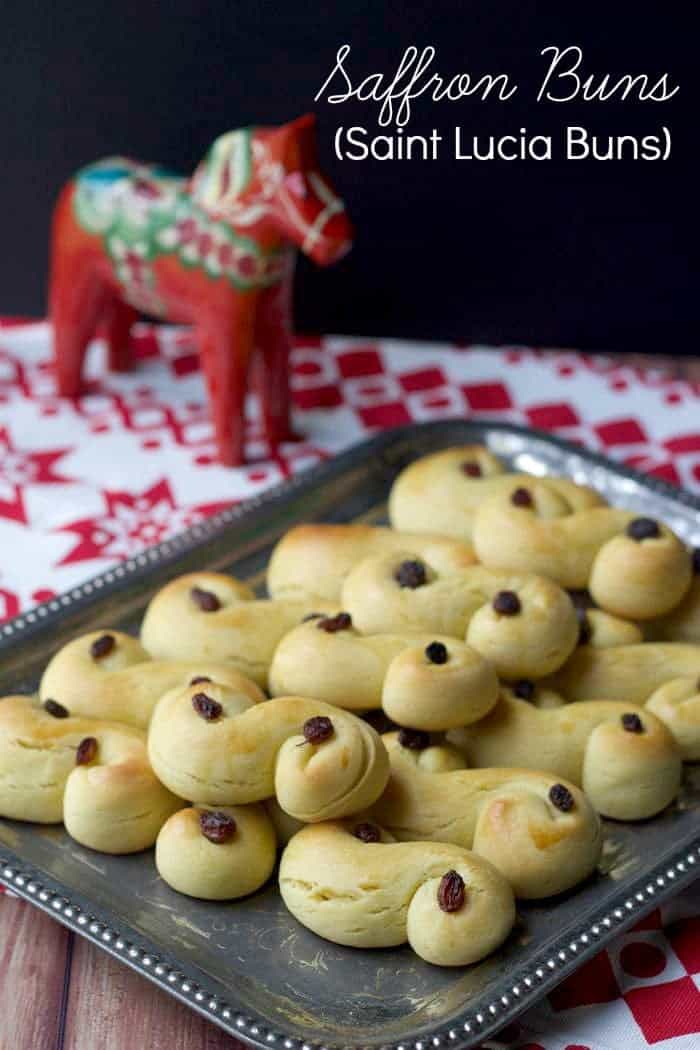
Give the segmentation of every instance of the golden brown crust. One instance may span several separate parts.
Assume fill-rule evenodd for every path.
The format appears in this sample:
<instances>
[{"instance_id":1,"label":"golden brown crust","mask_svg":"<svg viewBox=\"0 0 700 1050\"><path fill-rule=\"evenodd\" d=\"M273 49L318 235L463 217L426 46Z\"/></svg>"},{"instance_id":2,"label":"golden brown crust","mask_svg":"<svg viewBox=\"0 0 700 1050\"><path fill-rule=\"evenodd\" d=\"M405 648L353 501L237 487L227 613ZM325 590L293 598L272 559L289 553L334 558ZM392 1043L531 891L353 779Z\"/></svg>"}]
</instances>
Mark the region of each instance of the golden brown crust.
<instances>
[{"instance_id":1,"label":"golden brown crust","mask_svg":"<svg viewBox=\"0 0 700 1050\"><path fill-rule=\"evenodd\" d=\"M470 848L490 860L512 884L516 896L535 899L550 896L571 888L591 873L598 860L602 843L599 818L580 789L549 774L519 769L493 768L474 770L448 768L446 772L433 772L437 765L430 753L441 747L417 751L399 745L398 733L383 736L390 757L391 775L385 793L372 808L372 817L396 838L406 841L419 840L450 842ZM556 782L562 783L573 804L566 812L554 806L549 794ZM453 766L451 749L449 766Z\"/></svg>"},{"instance_id":2,"label":"golden brown crust","mask_svg":"<svg viewBox=\"0 0 700 1050\"><path fill-rule=\"evenodd\" d=\"M361 636L352 628L330 633L322 629L318 620L301 624L284 637L275 652L269 676L271 695L304 695L352 710L363 711L381 707L395 723L430 730L440 730L467 724L482 717L497 700L498 683L495 671L477 652L464 643L449 637L405 634ZM438 645L440 662L433 662L428 655L430 645Z\"/></svg>"},{"instance_id":3,"label":"golden brown crust","mask_svg":"<svg viewBox=\"0 0 700 1050\"><path fill-rule=\"evenodd\" d=\"M273 826L262 805L216 807L200 806L181 809L170 817L161 829L156 842L155 863L161 878L173 889L182 894L205 900L230 900L240 898L256 891L270 878L276 859L276 838ZM211 841L202 832L200 813L215 812L231 819L235 828L230 837L221 842Z\"/></svg>"},{"instance_id":4,"label":"golden brown crust","mask_svg":"<svg viewBox=\"0 0 700 1050\"><path fill-rule=\"evenodd\" d=\"M64 823L69 834L81 844L105 853L129 853L152 846L162 823L182 803L158 782L148 762L144 732L121 724L77 717L54 717L30 697L12 696L0 700L0 815L14 819L45 823ZM77 764L78 748L87 738L95 741L84 764Z\"/></svg>"},{"instance_id":5,"label":"golden brown crust","mask_svg":"<svg viewBox=\"0 0 700 1050\"><path fill-rule=\"evenodd\" d=\"M445 576L424 560L419 559L425 570L425 583L415 587L402 586L399 578L402 564L416 560L414 552L407 551L366 559L352 570L343 586L342 605L352 616L353 623L364 634L403 631L436 632L465 640L492 664L503 678L542 677L563 664L578 641L579 629L576 614L569 596L557 585L545 578L529 574L498 573L478 565ZM512 592L517 600L517 611L513 615L501 614L493 605L498 592Z\"/></svg>"},{"instance_id":6,"label":"golden brown crust","mask_svg":"<svg viewBox=\"0 0 700 1050\"><path fill-rule=\"evenodd\" d=\"M508 497L517 488L534 480L528 475L506 473L504 465L484 446L469 445L442 450L417 460L404 469L393 484L389 500L389 516L393 528L421 532L432 531L470 542L474 534L475 513L482 503L496 493ZM591 489L564 478L547 478L546 482L552 490L559 492L578 508L599 505L604 501ZM472 475L473 464L480 471L478 476ZM538 571L532 566L525 571Z\"/></svg>"},{"instance_id":7,"label":"golden brown crust","mask_svg":"<svg viewBox=\"0 0 700 1050\"><path fill-rule=\"evenodd\" d=\"M457 846L440 843L396 843L383 829L375 828L380 840L364 842L354 834L353 822L323 823L303 829L287 845L280 863L280 891L287 907L301 923L331 942L366 948L388 947L406 942L425 960L436 965L465 966L484 958L504 941L513 926L515 911L512 889L498 871L481 857ZM442 880L453 871L458 877L456 895L441 908L439 898Z\"/></svg>"},{"instance_id":8,"label":"golden brown crust","mask_svg":"<svg viewBox=\"0 0 700 1050\"><path fill-rule=\"evenodd\" d=\"M685 761L700 761L700 676L694 675L671 679L657 689L649 698L646 703L647 710L653 712L670 730Z\"/></svg>"},{"instance_id":9,"label":"golden brown crust","mask_svg":"<svg viewBox=\"0 0 700 1050\"><path fill-rule=\"evenodd\" d=\"M345 525L308 524L295 527L285 534L272 551L267 573L267 589L272 598L311 601L318 598L335 603L340 599L343 582L354 565L370 555L389 554L398 549L410 548L433 563L443 572L448 573L473 564L476 560L471 546L440 535L397 532L389 528L358 524Z\"/></svg>"},{"instance_id":10,"label":"golden brown crust","mask_svg":"<svg viewBox=\"0 0 700 1050\"><path fill-rule=\"evenodd\" d=\"M371 805L383 790L388 776L388 758L379 736L368 724L346 711L316 701L298 697L278 698L254 705L246 695L214 684L206 686L206 696L220 706L219 714L209 720L198 713L194 700L201 687L195 686L166 693L154 710L149 729L148 746L151 763L161 781L183 797L211 805L237 805L266 800L274 795L286 813L306 822L345 816ZM319 744L306 742L301 730L307 721L320 715L331 720L332 735Z\"/></svg>"},{"instance_id":11,"label":"golden brown crust","mask_svg":"<svg viewBox=\"0 0 700 1050\"><path fill-rule=\"evenodd\" d=\"M448 740L459 748L470 766L482 768L497 764L546 771L571 781L583 789L597 811L605 816L622 820L641 820L655 815L671 802L679 790L681 777L681 758L672 736L660 718L638 707L618 702L588 701L583 703L541 707L515 696L511 689L504 688L499 702L489 715L474 725L448 733Z\"/></svg>"},{"instance_id":12,"label":"golden brown crust","mask_svg":"<svg viewBox=\"0 0 700 1050\"><path fill-rule=\"evenodd\" d=\"M252 592L233 578L220 573L200 572L183 575L172 580L153 597L145 613L141 633L142 644L152 658L160 660L179 659L228 663L264 687L274 651L281 638L310 612L332 610L318 601L295 601L253 600ZM195 600L202 593L213 596L216 609L203 608L201 599Z\"/></svg>"},{"instance_id":13,"label":"golden brown crust","mask_svg":"<svg viewBox=\"0 0 700 1050\"><path fill-rule=\"evenodd\" d=\"M633 704L643 705L654 691L673 678L700 675L700 647L681 643L658 643L654 642L597 649L590 646L580 646L557 674L547 683L568 700L594 700L602 697Z\"/></svg>"},{"instance_id":14,"label":"golden brown crust","mask_svg":"<svg viewBox=\"0 0 700 1050\"><path fill-rule=\"evenodd\" d=\"M259 688L231 665L203 658L199 660L176 659L170 660L152 660L137 640L121 632L112 629L91 632L74 639L62 647L49 662L40 683L41 702L51 699L60 703L73 714L116 721L142 728L147 726L155 704L166 691L178 687L183 687L195 677L208 677L232 688L243 690L253 700L260 700L264 695ZM95 643L106 636L114 640L108 654L96 658L92 651Z\"/></svg>"}]
</instances>

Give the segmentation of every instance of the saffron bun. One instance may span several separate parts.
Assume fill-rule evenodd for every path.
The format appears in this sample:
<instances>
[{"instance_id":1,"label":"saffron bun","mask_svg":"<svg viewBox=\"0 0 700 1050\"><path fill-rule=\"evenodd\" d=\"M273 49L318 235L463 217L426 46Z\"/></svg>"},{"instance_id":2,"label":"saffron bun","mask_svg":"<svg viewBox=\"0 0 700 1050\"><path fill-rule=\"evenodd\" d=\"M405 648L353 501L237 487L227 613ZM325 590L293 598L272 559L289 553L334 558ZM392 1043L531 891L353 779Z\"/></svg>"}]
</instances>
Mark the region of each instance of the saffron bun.
<instances>
[{"instance_id":1,"label":"saffron bun","mask_svg":"<svg viewBox=\"0 0 700 1050\"><path fill-rule=\"evenodd\" d=\"M643 705L656 690L674 678L700 676L700 645L669 642L648 642L641 644L595 648L591 646L579 646L567 662L546 684L569 701L590 700L605 698L630 704Z\"/></svg>"},{"instance_id":2,"label":"saffron bun","mask_svg":"<svg viewBox=\"0 0 700 1050\"><path fill-rule=\"evenodd\" d=\"M419 532L398 532L388 528L361 524L339 525L313 523L296 526L284 535L273 550L267 570L267 591L273 598L312 602L318 598L333 603L340 599L344 580L354 565L370 555L389 554L401 549L411 549L446 574L473 564L476 560L471 545L439 535L423 534Z\"/></svg>"},{"instance_id":3,"label":"saffron bun","mask_svg":"<svg viewBox=\"0 0 700 1050\"><path fill-rule=\"evenodd\" d=\"M268 881L276 863L277 843L274 827L263 806L255 805L218 808L202 805L180 809L167 820L159 832L155 849L155 864L161 878L173 889L182 894L205 900L232 900L253 893Z\"/></svg>"},{"instance_id":4,"label":"saffron bun","mask_svg":"<svg viewBox=\"0 0 700 1050\"><path fill-rule=\"evenodd\" d=\"M583 789L594 808L603 816L626 821L647 819L662 811L676 796L680 787L682 770L680 753L668 728L651 711L617 702L593 701L582 703L540 706L517 696L512 689L504 688L498 703L490 713L477 724L450 732L447 739L461 751L470 767L489 767L496 764L545 771L570 781ZM536 700L536 686L531 699Z\"/></svg>"},{"instance_id":5,"label":"saffron bun","mask_svg":"<svg viewBox=\"0 0 700 1050\"><path fill-rule=\"evenodd\" d=\"M483 959L502 944L514 925L515 911L512 889L500 873L482 857L458 846L442 843L397 842L384 830L368 823L358 826L372 829L366 842L356 834L357 824L349 821L323 823L306 827L293 837L282 854L279 876L280 891L286 907L298 921L318 935L335 943L361 948L382 948L407 943L426 962L443 966L465 966Z\"/></svg>"},{"instance_id":6,"label":"saffron bun","mask_svg":"<svg viewBox=\"0 0 700 1050\"><path fill-rule=\"evenodd\" d=\"M348 712L314 700L297 697L276 698L257 705L245 692L213 683L180 688L166 693L155 708L148 731L148 751L155 774L173 792L192 801L216 806L241 805L276 797L284 812L306 823L350 815L371 805L381 795L388 778L388 757L379 735L365 722ZM309 742L304 734L308 721L320 719L329 726L326 738L317 742Z\"/></svg>"},{"instance_id":7,"label":"saffron bun","mask_svg":"<svg viewBox=\"0 0 700 1050\"><path fill-rule=\"evenodd\" d=\"M401 744L401 734L391 733L383 736L391 761L391 775L385 792L372 808L370 817L397 839L407 841L420 840L450 842L474 851L491 862L508 880L518 898L544 899L574 887L593 871L601 854L602 836L598 814L578 786L544 772L510 768L464 769L464 758L453 746L435 745L419 749Z\"/></svg>"},{"instance_id":8,"label":"saffron bun","mask_svg":"<svg viewBox=\"0 0 700 1050\"><path fill-rule=\"evenodd\" d=\"M324 611L323 603L300 600L257 600L247 586L227 575L209 572L187 574L173 579L156 594L147 607L141 629L141 643L152 659L206 661L229 664L265 688L269 668L275 648L283 636L312 611Z\"/></svg>"},{"instance_id":9,"label":"saffron bun","mask_svg":"<svg viewBox=\"0 0 700 1050\"><path fill-rule=\"evenodd\" d=\"M596 503L581 506L560 488L554 487L550 479L541 480L530 477L522 480L518 487L493 494L481 504L475 514L473 540L478 559L486 566L499 571L542 573L566 588L586 588L594 561L601 547L625 528L636 516L630 512Z\"/></svg>"},{"instance_id":10,"label":"saffron bun","mask_svg":"<svg viewBox=\"0 0 700 1050\"><path fill-rule=\"evenodd\" d=\"M413 631L461 638L493 665L502 678L542 677L553 672L565 662L577 644L579 631L577 615L570 598L557 584L542 576L495 572L478 565L445 576L413 553L404 551L369 558L358 564L348 576L343 587L342 607L351 614L353 623L363 635ZM507 594L510 611L498 611L500 594ZM413 568L410 582L406 583L406 567Z\"/></svg>"},{"instance_id":11,"label":"saffron bun","mask_svg":"<svg viewBox=\"0 0 700 1050\"><path fill-rule=\"evenodd\" d=\"M442 730L467 724L483 717L498 699L498 680L495 670L482 656L465 643L446 636L387 634L361 636L350 623L341 630L325 631L322 626L329 621L323 618L301 624L284 637L275 651L269 675L271 695L300 695L315 698L350 710L363 711L382 707L387 716L396 723L428 730Z\"/></svg>"},{"instance_id":12,"label":"saffron bun","mask_svg":"<svg viewBox=\"0 0 700 1050\"><path fill-rule=\"evenodd\" d=\"M608 540L598 551L593 562L588 586L590 593L597 605L614 615L632 620L647 621L667 614L679 604L689 589L692 581L692 557L690 552L667 526L646 518L634 518L628 529ZM633 537L635 522L648 522L648 527L655 526L657 534L637 539Z\"/></svg>"},{"instance_id":13,"label":"saffron bun","mask_svg":"<svg viewBox=\"0 0 700 1050\"><path fill-rule=\"evenodd\" d=\"M50 699L58 702L72 714L115 721L142 728L147 726L155 704L166 691L179 686L184 687L194 678L213 679L233 689L241 689L254 701L264 699L261 689L231 665L210 659L153 661L138 641L127 634L112 629L91 632L74 639L62 647L50 661L41 679L39 694L42 702Z\"/></svg>"},{"instance_id":14,"label":"saffron bun","mask_svg":"<svg viewBox=\"0 0 700 1050\"><path fill-rule=\"evenodd\" d=\"M114 854L132 853L152 846L163 823L182 803L159 782L149 765L144 733L133 727L65 714L59 705L47 705L54 715L28 696L11 696L0 700L0 815L6 818L47 824L64 823L67 831L77 842L94 850Z\"/></svg>"},{"instance_id":15,"label":"saffron bun","mask_svg":"<svg viewBox=\"0 0 700 1050\"><path fill-rule=\"evenodd\" d=\"M500 460L484 446L466 445L446 449L420 458L404 468L393 483L389 498L389 519L394 529L421 532L435 532L468 542L473 540L476 511L485 500L496 494L508 497L516 488L533 480L530 475L508 473ZM603 500L595 491L564 478L547 478L545 483L579 509L602 504Z\"/></svg>"},{"instance_id":16,"label":"saffron bun","mask_svg":"<svg viewBox=\"0 0 700 1050\"><path fill-rule=\"evenodd\" d=\"M694 675L670 679L653 692L646 703L646 709L658 717L672 733L684 761L694 762L700 760L700 676Z\"/></svg>"}]
</instances>

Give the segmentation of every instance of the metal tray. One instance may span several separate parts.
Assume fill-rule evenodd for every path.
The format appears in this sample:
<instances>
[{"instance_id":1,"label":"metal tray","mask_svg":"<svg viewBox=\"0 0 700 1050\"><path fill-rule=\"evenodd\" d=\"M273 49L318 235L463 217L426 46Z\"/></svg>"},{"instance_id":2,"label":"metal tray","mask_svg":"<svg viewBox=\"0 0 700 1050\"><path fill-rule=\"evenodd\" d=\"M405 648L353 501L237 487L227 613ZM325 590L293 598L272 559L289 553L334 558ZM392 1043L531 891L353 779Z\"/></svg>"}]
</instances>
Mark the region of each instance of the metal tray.
<instances>
[{"instance_id":1,"label":"metal tray","mask_svg":"<svg viewBox=\"0 0 700 1050\"><path fill-rule=\"evenodd\" d=\"M508 1023L624 929L700 874L700 769L689 768L679 802L654 820L637 825L607 822L601 871L578 890L552 901L521 906L515 931L499 952L474 968L450 970L426 965L407 948L369 952L336 947L305 930L286 912L274 884L242 902L215 904L194 901L173 893L157 878L151 853L116 859L81 848L61 830L0 820L0 880L20 895L120 959L229 1032L258 1047L281 1045L287 1050L364 1046L400 1050L474 1046ZM226 570L260 585L271 546L284 531L301 520L382 521L389 484L402 466L418 456L455 443L482 442L516 468L537 475L556 472L594 485L612 502L664 518L686 541L700 543L700 500L547 435L500 423L457 421L422 425L385 433L251 501L207 521L0 627L0 695L34 689L49 655L75 634L103 625L135 631L147 600L169 577L198 568Z\"/></svg>"}]
</instances>

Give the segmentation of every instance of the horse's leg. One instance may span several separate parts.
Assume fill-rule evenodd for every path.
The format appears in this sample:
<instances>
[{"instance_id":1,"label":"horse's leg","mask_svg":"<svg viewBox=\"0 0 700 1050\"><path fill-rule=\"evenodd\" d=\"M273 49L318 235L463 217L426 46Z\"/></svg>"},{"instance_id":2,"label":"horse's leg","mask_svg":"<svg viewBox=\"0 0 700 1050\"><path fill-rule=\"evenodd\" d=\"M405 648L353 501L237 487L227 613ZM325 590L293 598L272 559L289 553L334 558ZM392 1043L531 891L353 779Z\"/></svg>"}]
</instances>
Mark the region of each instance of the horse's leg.
<instances>
[{"instance_id":1,"label":"horse's leg","mask_svg":"<svg viewBox=\"0 0 700 1050\"><path fill-rule=\"evenodd\" d=\"M260 390L262 418L271 453L275 453L280 443L299 439L291 427L291 412L289 358L292 342L291 305L291 277L262 292L256 322L256 345L260 352L262 381Z\"/></svg>"},{"instance_id":2,"label":"horse's leg","mask_svg":"<svg viewBox=\"0 0 700 1050\"><path fill-rule=\"evenodd\" d=\"M257 292L237 293L226 316L198 325L198 334L202 361L209 393L210 406L219 458L224 465L237 466L244 462L245 406L249 364L253 349Z\"/></svg>"},{"instance_id":3,"label":"horse's leg","mask_svg":"<svg viewBox=\"0 0 700 1050\"><path fill-rule=\"evenodd\" d=\"M108 356L108 367L110 371L123 372L129 371L132 363L132 354L129 340L131 327L139 315L137 310L115 296L110 302L105 312L104 323L104 334L107 346Z\"/></svg>"}]
</instances>

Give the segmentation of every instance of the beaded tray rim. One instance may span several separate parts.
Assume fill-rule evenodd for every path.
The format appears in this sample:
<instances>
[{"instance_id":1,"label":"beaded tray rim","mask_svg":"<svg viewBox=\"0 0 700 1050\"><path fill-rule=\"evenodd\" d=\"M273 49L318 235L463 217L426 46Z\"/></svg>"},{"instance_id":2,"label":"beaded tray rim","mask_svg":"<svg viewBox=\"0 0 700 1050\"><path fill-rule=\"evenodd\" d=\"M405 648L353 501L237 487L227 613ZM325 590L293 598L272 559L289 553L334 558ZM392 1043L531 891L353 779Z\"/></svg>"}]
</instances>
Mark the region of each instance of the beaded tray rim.
<instances>
[{"instance_id":1,"label":"beaded tray rim","mask_svg":"<svg viewBox=\"0 0 700 1050\"><path fill-rule=\"evenodd\" d=\"M20 639L48 631L65 617L69 607L84 606L112 590L123 590L128 579L139 579L152 568L174 561L206 544L211 539L261 515L299 490L311 490L368 461L384 458L389 466L393 457L422 454L425 439L449 438L449 442L488 443L488 434L500 433L547 444L588 464L633 482L648 492L700 512L700 498L548 434L514 424L491 421L450 420L413 425L380 434L235 507L229 508L0 626L0 659ZM428 1046L463 1048L474 1046L504 1027L622 932L700 875L700 832L681 841L645 876L620 883L618 893L573 935L567 934L508 977L491 1000L465 1006L449 1027L439 1025L418 1037L380 1045L376 1050L428 1050ZM281 1046L286 1050L323 1050L340 1045L318 1042L310 1032L307 1040L270 1028L262 1018L243 1012L230 995L226 1001L194 975L186 960L170 957L153 942L113 919L107 908L94 907L63 884L35 868L6 845L0 843L0 883L123 962L232 1035L258 1048Z\"/></svg>"}]
</instances>

